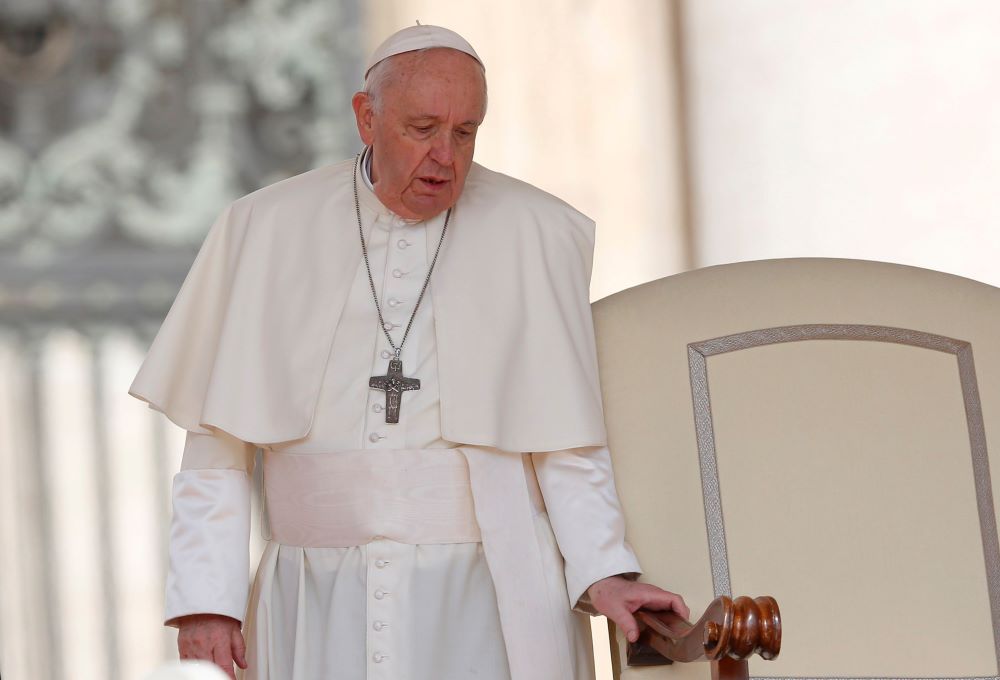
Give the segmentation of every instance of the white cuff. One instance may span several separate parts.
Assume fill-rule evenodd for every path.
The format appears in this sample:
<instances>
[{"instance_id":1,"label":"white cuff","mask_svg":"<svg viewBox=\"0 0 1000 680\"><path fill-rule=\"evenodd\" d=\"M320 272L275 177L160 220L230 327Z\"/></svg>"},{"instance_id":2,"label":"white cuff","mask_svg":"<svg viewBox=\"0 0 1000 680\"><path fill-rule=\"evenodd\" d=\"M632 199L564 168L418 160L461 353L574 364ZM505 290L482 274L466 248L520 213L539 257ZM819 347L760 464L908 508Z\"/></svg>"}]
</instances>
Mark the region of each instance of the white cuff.
<instances>
[{"instance_id":1,"label":"white cuff","mask_svg":"<svg viewBox=\"0 0 1000 680\"><path fill-rule=\"evenodd\" d=\"M208 613L225 615L243 622L247 603L249 580L250 482L246 471L226 469L193 469L181 471L173 477L173 511L169 543L169 565L166 582L165 625L175 625L175 618L191 614Z\"/></svg>"}]
</instances>

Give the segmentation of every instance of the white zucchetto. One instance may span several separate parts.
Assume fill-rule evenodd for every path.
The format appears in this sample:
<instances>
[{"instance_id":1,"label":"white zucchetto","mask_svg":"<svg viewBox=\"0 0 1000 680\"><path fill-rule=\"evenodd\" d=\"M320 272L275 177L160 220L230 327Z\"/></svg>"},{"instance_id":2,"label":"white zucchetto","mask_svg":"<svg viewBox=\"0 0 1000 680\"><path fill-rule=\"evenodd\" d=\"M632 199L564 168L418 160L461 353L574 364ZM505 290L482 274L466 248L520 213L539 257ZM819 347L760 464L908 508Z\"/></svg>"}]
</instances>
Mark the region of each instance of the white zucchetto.
<instances>
[{"instance_id":1,"label":"white zucchetto","mask_svg":"<svg viewBox=\"0 0 1000 680\"><path fill-rule=\"evenodd\" d=\"M451 30L437 26L417 24L400 30L388 37L372 54L366 66L364 77L367 78L370 71L379 62L389 57L406 52L427 48L439 47L456 49L471 56L485 68L481 59L469 42L457 33Z\"/></svg>"}]
</instances>

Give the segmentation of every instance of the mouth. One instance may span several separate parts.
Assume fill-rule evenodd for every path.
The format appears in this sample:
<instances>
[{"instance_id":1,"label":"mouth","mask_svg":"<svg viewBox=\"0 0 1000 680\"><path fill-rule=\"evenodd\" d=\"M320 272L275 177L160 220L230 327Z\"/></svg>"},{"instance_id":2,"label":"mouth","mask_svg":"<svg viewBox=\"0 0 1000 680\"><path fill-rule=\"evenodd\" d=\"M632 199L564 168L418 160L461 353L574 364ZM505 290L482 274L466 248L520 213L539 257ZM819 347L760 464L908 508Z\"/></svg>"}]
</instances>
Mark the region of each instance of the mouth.
<instances>
[{"instance_id":1,"label":"mouth","mask_svg":"<svg viewBox=\"0 0 1000 680\"><path fill-rule=\"evenodd\" d=\"M431 191L436 191L445 187L449 182L449 180L432 176L418 177L418 179L422 186Z\"/></svg>"}]
</instances>

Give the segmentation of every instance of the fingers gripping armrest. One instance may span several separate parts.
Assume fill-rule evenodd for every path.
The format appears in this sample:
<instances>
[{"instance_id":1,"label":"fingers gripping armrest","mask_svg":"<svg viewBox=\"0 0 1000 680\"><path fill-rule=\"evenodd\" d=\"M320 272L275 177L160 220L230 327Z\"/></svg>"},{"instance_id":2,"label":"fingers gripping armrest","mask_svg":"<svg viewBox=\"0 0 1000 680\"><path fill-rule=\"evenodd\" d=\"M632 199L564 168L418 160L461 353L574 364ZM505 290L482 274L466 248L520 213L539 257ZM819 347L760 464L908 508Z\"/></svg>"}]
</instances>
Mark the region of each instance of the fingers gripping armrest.
<instances>
[{"instance_id":1,"label":"fingers gripping armrest","mask_svg":"<svg viewBox=\"0 0 1000 680\"><path fill-rule=\"evenodd\" d=\"M597 613L585 596L587 588L600 579L619 574L634 580L642 571L634 552L625 539L625 522L615 486L608 446L595 446L533 453L532 460L554 534L565 562L565 575L569 600L575 610L591 614Z\"/></svg>"},{"instance_id":2,"label":"fingers gripping armrest","mask_svg":"<svg viewBox=\"0 0 1000 680\"><path fill-rule=\"evenodd\" d=\"M191 614L221 614L243 622L247 602L249 579L250 476L255 447L239 440L189 432L181 470L173 479L172 497L173 511L169 541L169 555L164 616L166 625L176 625L178 618Z\"/></svg>"},{"instance_id":3,"label":"fingers gripping armrest","mask_svg":"<svg viewBox=\"0 0 1000 680\"><path fill-rule=\"evenodd\" d=\"M589 585L587 590L585 590L573 607L573 610L596 616L601 614L594 606L589 595ZM639 572L626 572L628 573L614 574L632 581L638 580Z\"/></svg>"}]
</instances>

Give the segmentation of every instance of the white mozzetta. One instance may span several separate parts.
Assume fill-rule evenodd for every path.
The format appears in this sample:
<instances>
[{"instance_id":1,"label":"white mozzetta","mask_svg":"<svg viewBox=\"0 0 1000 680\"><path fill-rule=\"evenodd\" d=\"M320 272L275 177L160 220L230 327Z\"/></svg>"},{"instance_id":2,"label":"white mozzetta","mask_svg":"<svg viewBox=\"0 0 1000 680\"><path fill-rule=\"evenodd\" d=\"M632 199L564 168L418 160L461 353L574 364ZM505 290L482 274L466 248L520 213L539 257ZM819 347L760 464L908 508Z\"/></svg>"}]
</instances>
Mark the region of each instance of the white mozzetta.
<instances>
[{"instance_id":1,"label":"white mozzetta","mask_svg":"<svg viewBox=\"0 0 1000 680\"><path fill-rule=\"evenodd\" d=\"M206 434L214 427L259 445L296 440L309 434L334 335L361 257L351 183L355 160L319 168L263 188L231 203L215 221L130 390L185 429ZM442 437L450 441L516 451L545 451L606 444L589 294L594 238L594 222L555 197L525 183L473 163L431 283L438 346ZM383 207L374 194L359 181L363 219L372 220Z\"/></svg>"}]
</instances>

